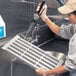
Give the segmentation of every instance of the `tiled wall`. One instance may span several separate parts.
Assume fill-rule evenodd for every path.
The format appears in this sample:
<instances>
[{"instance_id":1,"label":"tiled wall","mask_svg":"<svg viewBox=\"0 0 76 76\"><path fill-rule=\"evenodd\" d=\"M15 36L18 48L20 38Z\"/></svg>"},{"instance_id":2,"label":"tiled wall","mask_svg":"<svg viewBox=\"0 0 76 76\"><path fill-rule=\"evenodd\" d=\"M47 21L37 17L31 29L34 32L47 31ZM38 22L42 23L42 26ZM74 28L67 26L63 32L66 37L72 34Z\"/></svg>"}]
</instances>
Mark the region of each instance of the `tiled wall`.
<instances>
[{"instance_id":1,"label":"tiled wall","mask_svg":"<svg viewBox=\"0 0 76 76\"><path fill-rule=\"evenodd\" d=\"M12 2L15 1L20 1L18 0L0 0L0 13L2 16L6 24L7 34L8 37L9 35L21 32L27 29L33 17L34 9L35 9L35 5L32 3L33 4L27 3L28 2L33 2L35 0L25 0L28 1L26 2Z\"/></svg>"}]
</instances>

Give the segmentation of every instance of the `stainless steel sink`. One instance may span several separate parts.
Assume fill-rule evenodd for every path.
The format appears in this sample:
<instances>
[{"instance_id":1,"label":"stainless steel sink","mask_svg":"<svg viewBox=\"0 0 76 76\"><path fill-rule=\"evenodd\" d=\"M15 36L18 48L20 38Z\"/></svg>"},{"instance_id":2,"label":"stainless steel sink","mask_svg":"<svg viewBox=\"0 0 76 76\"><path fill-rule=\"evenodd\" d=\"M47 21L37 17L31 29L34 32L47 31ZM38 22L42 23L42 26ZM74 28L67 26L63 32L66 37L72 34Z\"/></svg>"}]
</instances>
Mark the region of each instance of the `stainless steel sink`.
<instances>
[{"instance_id":1,"label":"stainless steel sink","mask_svg":"<svg viewBox=\"0 0 76 76\"><path fill-rule=\"evenodd\" d=\"M57 59L60 59L65 61L66 57L64 53L53 51L46 51L47 54L55 56Z\"/></svg>"}]
</instances>

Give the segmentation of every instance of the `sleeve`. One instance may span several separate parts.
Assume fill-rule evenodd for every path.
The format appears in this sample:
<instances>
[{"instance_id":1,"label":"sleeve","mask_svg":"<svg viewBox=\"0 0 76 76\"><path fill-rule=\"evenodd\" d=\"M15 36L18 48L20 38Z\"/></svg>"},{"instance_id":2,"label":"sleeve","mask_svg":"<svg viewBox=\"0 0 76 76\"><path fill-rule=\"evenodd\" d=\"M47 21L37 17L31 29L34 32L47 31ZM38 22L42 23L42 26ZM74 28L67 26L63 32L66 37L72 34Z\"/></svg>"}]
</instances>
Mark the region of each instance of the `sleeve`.
<instances>
[{"instance_id":1,"label":"sleeve","mask_svg":"<svg viewBox=\"0 0 76 76\"><path fill-rule=\"evenodd\" d=\"M61 25L59 33L59 36L63 37L61 38L70 39L72 37L74 28L73 27L70 23L68 26L63 24L64 25Z\"/></svg>"},{"instance_id":2,"label":"sleeve","mask_svg":"<svg viewBox=\"0 0 76 76\"><path fill-rule=\"evenodd\" d=\"M72 70L76 70L76 37L72 39L69 47L70 47L69 52L64 65L65 68L70 71Z\"/></svg>"}]
</instances>

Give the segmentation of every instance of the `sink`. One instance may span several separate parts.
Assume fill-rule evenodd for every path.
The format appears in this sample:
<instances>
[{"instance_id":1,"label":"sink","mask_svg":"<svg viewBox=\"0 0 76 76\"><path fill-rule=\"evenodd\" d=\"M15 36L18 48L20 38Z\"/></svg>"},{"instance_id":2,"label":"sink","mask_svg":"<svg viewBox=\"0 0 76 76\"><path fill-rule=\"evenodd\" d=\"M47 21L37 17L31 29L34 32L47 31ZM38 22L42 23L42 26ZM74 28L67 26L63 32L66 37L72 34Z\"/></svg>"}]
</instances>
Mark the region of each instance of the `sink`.
<instances>
[{"instance_id":1,"label":"sink","mask_svg":"<svg viewBox=\"0 0 76 76\"><path fill-rule=\"evenodd\" d=\"M61 52L51 51L46 51L47 54L55 56L58 60L65 60L66 58L65 54Z\"/></svg>"}]
</instances>

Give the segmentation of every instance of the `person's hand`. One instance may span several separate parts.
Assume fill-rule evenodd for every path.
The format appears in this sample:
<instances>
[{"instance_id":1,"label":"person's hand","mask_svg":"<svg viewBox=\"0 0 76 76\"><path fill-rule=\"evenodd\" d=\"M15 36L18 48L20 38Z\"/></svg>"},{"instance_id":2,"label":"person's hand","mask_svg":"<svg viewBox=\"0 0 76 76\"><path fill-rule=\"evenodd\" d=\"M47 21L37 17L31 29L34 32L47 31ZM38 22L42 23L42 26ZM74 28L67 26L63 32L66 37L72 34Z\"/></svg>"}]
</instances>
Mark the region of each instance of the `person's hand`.
<instances>
[{"instance_id":1,"label":"person's hand","mask_svg":"<svg viewBox=\"0 0 76 76\"><path fill-rule=\"evenodd\" d=\"M42 76L48 76L53 74L51 70L46 70L41 67L35 70L37 74L41 75Z\"/></svg>"},{"instance_id":2,"label":"person's hand","mask_svg":"<svg viewBox=\"0 0 76 76\"><path fill-rule=\"evenodd\" d=\"M36 69L36 73L42 76L44 75L46 70L40 67L41 68Z\"/></svg>"},{"instance_id":3,"label":"person's hand","mask_svg":"<svg viewBox=\"0 0 76 76\"><path fill-rule=\"evenodd\" d=\"M46 15L47 11L47 6L48 5L44 4L40 12L39 13L39 15L44 22L47 17ZM39 11L40 6L40 4L39 4L36 10L37 11Z\"/></svg>"}]
</instances>

